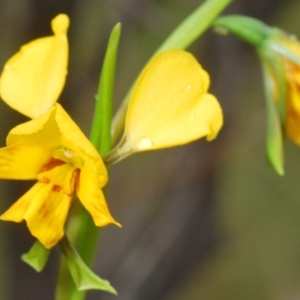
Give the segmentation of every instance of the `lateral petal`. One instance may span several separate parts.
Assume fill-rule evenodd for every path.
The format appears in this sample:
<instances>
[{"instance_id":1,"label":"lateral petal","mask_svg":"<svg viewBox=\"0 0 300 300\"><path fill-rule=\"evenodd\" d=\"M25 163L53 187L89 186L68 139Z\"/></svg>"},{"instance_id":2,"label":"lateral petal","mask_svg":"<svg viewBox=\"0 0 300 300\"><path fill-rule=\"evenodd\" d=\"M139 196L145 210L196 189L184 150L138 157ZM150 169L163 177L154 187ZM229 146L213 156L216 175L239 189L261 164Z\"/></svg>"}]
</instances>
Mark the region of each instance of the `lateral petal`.
<instances>
[{"instance_id":1,"label":"lateral petal","mask_svg":"<svg viewBox=\"0 0 300 300\"><path fill-rule=\"evenodd\" d=\"M28 143L18 143L4 148L0 148L0 179L16 179L23 180L36 179L37 175L46 164L50 162L52 154L51 150L40 145Z\"/></svg>"},{"instance_id":2,"label":"lateral petal","mask_svg":"<svg viewBox=\"0 0 300 300\"><path fill-rule=\"evenodd\" d=\"M24 219L27 223L27 225L32 235L36 237L46 248L51 248L61 239L64 233L63 228L71 202L71 197L64 194L62 190L58 190L50 184L36 183L32 188L8 209L5 213L0 216L0 220L9 221L20 222Z\"/></svg>"},{"instance_id":3,"label":"lateral petal","mask_svg":"<svg viewBox=\"0 0 300 300\"><path fill-rule=\"evenodd\" d=\"M41 187L32 197L30 205L24 214L24 218L31 233L34 236L47 248L51 248L61 239L64 234L64 224L72 201L72 197L65 194L62 190L51 184L36 183Z\"/></svg>"},{"instance_id":4,"label":"lateral petal","mask_svg":"<svg viewBox=\"0 0 300 300\"><path fill-rule=\"evenodd\" d=\"M54 31L54 36L37 39L23 46L20 51L11 58L5 65L0 80L0 91L1 97L10 107L31 118L35 118L47 112L57 100L65 83L65 79L67 74L68 52L68 43L66 34L69 24L69 18L63 14L59 14L52 22L52 27Z\"/></svg>"},{"instance_id":5,"label":"lateral petal","mask_svg":"<svg viewBox=\"0 0 300 300\"><path fill-rule=\"evenodd\" d=\"M8 146L19 143L26 143L41 144L47 148L56 149L61 145L61 133L58 127L55 117L55 106L48 111L48 112L41 116L27 122L21 124L13 128L9 133L7 137L6 142Z\"/></svg>"},{"instance_id":6,"label":"lateral petal","mask_svg":"<svg viewBox=\"0 0 300 300\"><path fill-rule=\"evenodd\" d=\"M6 221L21 222L24 218L24 216L27 210L30 205L33 198L41 189L42 185L37 183L26 193L18 200L4 213L0 216L0 220Z\"/></svg>"},{"instance_id":7,"label":"lateral petal","mask_svg":"<svg viewBox=\"0 0 300 300\"><path fill-rule=\"evenodd\" d=\"M110 224L114 224L120 227L122 226L114 220L110 213L105 200L103 193L101 189L102 186L99 179L98 175L88 164L84 164L81 170L79 181L79 184L77 188L77 194L80 200L83 205L92 216L95 224L101 227Z\"/></svg>"}]
</instances>

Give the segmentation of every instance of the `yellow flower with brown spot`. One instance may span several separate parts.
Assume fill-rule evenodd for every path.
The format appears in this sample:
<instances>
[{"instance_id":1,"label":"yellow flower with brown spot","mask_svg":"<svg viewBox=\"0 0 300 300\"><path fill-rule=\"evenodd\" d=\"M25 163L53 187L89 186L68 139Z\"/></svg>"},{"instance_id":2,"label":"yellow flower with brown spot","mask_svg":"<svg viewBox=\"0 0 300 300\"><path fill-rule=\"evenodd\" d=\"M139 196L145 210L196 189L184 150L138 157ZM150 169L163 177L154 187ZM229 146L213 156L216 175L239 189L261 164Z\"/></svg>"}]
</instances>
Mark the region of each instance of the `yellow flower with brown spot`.
<instances>
[{"instance_id":1,"label":"yellow flower with brown spot","mask_svg":"<svg viewBox=\"0 0 300 300\"><path fill-rule=\"evenodd\" d=\"M52 29L55 35L37 39L21 47L20 51L10 58L5 65L0 78L0 93L1 97L10 107L31 118L35 118L47 112L57 100L64 86L67 73L68 55L68 42L66 34L69 26L69 17L64 14L60 14L51 21Z\"/></svg>"},{"instance_id":2,"label":"yellow flower with brown spot","mask_svg":"<svg viewBox=\"0 0 300 300\"><path fill-rule=\"evenodd\" d=\"M83 206L89 211L97 227L112 224L121 225L113 219L109 211L103 194L101 190L108 180L107 171L97 151L59 104L55 104L47 113L23 124L17 126L10 131L7 138L7 146L0 149L0 178L5 179L30 180L35 179L38 180L31 189L9 208L5 213L0 216L0 220L19 222L25 220L30 231L46 248L51 248L64 236L64 224L71 204L76 193Z\"/></svg>"}]
</instances>

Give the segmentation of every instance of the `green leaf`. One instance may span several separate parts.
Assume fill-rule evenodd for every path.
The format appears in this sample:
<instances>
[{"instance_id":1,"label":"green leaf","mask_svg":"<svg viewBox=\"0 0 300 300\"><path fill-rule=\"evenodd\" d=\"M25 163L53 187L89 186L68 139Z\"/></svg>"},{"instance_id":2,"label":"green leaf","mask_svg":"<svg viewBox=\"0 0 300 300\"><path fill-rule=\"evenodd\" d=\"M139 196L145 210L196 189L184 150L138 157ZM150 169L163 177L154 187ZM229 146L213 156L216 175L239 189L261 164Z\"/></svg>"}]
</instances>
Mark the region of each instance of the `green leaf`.
<instances>
[{"instance_id":1,"label":"green leaf","mask_svg":"<svg viewBox=\"0 0 300 300\"><path fill-rule=\"evenodd\" d=\"M260 52L265 54L266 59L268 60L269 64L272 69L272 74L269 73L269 77L274 76L275 78L278 97L275 102L273 95L272 104L276 103L278 104L274 107L278 110L282 126L285 127L287 116L287 94L286 79L285 70L282 58L274 52L269 48L268 44L261 48ZM271 85L269 89L275 89Z\"/></svg>"},{"instance_id":2,"label":"green leaf","mask_svg":"<svg viewBox=\"0 0 300 300\"><path fill-rule=\"evenodd\" d=\"M47 249L38 241L34 243L34 244L27 253L23 254L21 257L22 261L23 261L29 265L38 272L41 272L44 268L48 260L49 255L51 251L52 250Z\"/></svg>"},{"instance_id":3,"label":"green leaf","mask_svg":"<svg viewBox=\"0 0 300 300\"><path fill-rule=\"evenodd\" d=\"M274 94L274 83L278 85L279 89L282 84L277 81L282 80L282 76L278 78L279 77L271 77L276 74L272 66L272 62L266 60L266 56L262 56L262 63L264 80L266 100L267 122L267 155L270 162L273 167L279 175L284 175L284 159L283 138L283 134L282 125L279 112L276 106L276 100ZM278 92L279 96L284 97L285 94ZM285 101L285 99L279 99L279 101Z\"/></svg>"},{"instance_id":4,"label":"green leaf","mask_svg":"<svg viewBox=\"0 0 300 300\"><path fill-rule=\"evenodd\" d=\"M109 152L111 148L111 129L112 111L113 95L115 75L116 62L118 50L119 41L121 32L121 23L116 24L111 33L108 44L100 77L98 91L96 106L95 108L93 122L90 137L90 139L93 144L99 151L102 156L103 156Z\"/></svg>"},{"instance_id":5,"label":"green leaf","mask_svg":"<svg viewBox=\"0 0 300 300\"><path fill-rule=\"evenodd\" d=\"M80 291L92 289L102 290L116 295L117 294L116 290L112 287L108 281L100 278L88 268L88 267L83 261L71 243L65 235L64 238L60 241L60 245L65 259L66 259L67 265L77 288Z\"/></svg>"}]
</instances>

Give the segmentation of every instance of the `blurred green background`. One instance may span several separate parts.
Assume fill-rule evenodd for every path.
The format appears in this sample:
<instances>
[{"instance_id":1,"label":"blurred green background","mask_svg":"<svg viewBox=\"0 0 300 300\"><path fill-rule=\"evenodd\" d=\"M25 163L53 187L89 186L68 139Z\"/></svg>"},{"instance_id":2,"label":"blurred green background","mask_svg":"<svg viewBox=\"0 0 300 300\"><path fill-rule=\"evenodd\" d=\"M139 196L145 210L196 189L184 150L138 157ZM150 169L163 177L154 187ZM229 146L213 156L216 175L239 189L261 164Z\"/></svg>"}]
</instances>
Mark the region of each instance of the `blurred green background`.
<instances>
[{"instance_id":1,"label":"blurred green background","mask_svg":"<svg viewBox=\"0 0 300 300\"><path fill-rule=\"evenodd\" d=\"M114 217L123 224L123 229L108 227L103 229L94 269L100 276L107 278L118 291L120 300L211 300L287 300L300 299L300 171L300 150L289 141L286 146L286 175L280 178L267 164L265 154L265 110L260 66L254 50L233 37L219 37L210 30L189 49L211 75L211 92L217 96L224 108L225 124L217 140L210 143L200 140L187 146L134 155L112 168L107 199ZM49 21L59 12L67 13L71 19L70 36L70 62L68 79L60 101L87 135L90 129L99 74L109 33L115 23L122 22L122 32L118 60L115 96L115 110L133 81L149 57L175 27L203 1L197 0L85 0L1 0L0 5L0 66L25 43L35 38L51 34ZM40 275L20 261L20 255L27 251L34 241L24 224L0 222L0 300L53 300L60 249L55 248L45 270ZM237 0L224 12L251 16L300 36L299 18L300 2L295 0L263 0L257 1ZM33 183L0 181L1 196L0 207L1 213L30 187ZM10 129L26 119L0 101L0 145L5 146L5 137ZM88 299L110 300L116 297L100 292L93 291L88 294Z\"/></svg>"}]
</instances>

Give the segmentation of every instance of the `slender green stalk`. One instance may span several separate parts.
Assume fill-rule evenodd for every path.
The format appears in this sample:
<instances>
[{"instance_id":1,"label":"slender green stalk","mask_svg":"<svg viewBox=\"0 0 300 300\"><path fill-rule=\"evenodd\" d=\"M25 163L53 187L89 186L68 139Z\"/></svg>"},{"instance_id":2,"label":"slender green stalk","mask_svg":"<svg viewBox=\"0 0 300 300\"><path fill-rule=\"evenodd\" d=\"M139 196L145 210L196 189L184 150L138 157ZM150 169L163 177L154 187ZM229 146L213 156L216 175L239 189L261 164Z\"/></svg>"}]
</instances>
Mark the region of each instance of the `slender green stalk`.
<instances>
[{"instance_id":1,"label":"slender green stalk","mask_svg":"<svg viewBox=\"0 0 300 300\"><path fill-rule=\"evenodd\" d=\"M231 16L226 16L218 18L214 21L213 26L215 27L216 31L222 34L224 33L227 34L228 32L235 35L254 46L258 47L267 40L267 39L275 34L278 34L278 29L276 28L270 27L265 24L257 19L245 16L237 15L229 15Z\"/></svg>"},{"instance_id":2,"label":"slender green stalk","mask_svg":"<svg viewBox=\"0 0 300 300\"><path fill-rule=\"evenodd\" d=\"M117 24L113 29L110 37L101 73L97 99L91 133L90 139L92 143L99 151L101 155L105 155L111 149L111 130L112 108L114 80L116 59L121 29L121 25ZM84 262L88 267L92 265L98 242L100 229L95 226L91 217L82 206L78 204L75 208L75 212L69 223L68 229L68 233L78 252ZM81 300L85 298L85 291L78 291L70 276L68 266L62 258L59 273L58 285L56 295L56 300Z\"/></svg>"},{"instance_id":3,"label":"slender green stalk","mask_svg":"<svg viewBox=\"0 0 300 300\"><path fill-rule=\"evenodd\" d=\"M69 269L65 260L63 256L61 255L60 261L59 272L58 283L56 289L55 296L55 300L61 300L68 299L72 300L77 298L73 297L74 292L76 292L76 294L82 294L84 297L84 292L82 291L76 291L75 283L74 283L72 278L71 277Z\"/></svg>"},{"instance_id":4,"label":"slender green stalk","mask_svg":"<svg viewBox=\"0 0 300 300\"><path fill-rule=\"evenodd\" d=\"M208 0L202 4L190 15L175 29L165 41L157 50L154 54L155 55L173 48L180 49L185 49L189 46L202 34L210 27L212 23L215 19L229 4L233 0ZM121 134L124 127L125 119L126 112L128 103L130 98L130 94L131 88L127 95L124 99L113 120L112 127L112 143L115 144Z\"/></svg>"}]
</instances>

